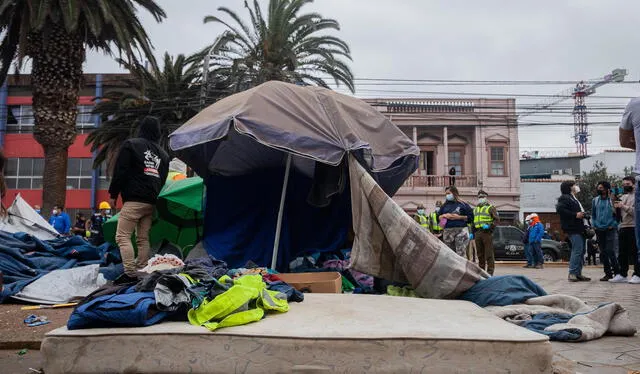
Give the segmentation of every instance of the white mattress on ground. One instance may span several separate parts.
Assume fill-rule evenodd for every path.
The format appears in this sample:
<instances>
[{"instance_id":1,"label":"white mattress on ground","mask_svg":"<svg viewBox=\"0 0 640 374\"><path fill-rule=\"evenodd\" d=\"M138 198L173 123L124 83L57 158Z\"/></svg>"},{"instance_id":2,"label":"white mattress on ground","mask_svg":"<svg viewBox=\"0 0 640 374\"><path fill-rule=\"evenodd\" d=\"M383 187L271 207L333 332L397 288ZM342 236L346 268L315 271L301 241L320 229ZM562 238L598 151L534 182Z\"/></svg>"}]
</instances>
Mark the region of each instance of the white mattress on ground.
<instances>
[{"instance_id":1,"label":"white mattress on ground","mask_svg":"<svg viewBox=\"0 0 640 374\"><path fill-rule=\"evenodd\" d=\"M503 321L470 302L367 295L306 294L304 303L292 303L289 313L271 315L257 323L210 332L204 328L192 326L185 322L168 322L145 328L69 330L61 328L48 333L41 348L45 359L45 373L101 373L114 372L159 373L291 373L358 372L401 373L412 372L444 373L467 372L551 373L552 349L547 337Z\"/></svg>"}]
</instances>

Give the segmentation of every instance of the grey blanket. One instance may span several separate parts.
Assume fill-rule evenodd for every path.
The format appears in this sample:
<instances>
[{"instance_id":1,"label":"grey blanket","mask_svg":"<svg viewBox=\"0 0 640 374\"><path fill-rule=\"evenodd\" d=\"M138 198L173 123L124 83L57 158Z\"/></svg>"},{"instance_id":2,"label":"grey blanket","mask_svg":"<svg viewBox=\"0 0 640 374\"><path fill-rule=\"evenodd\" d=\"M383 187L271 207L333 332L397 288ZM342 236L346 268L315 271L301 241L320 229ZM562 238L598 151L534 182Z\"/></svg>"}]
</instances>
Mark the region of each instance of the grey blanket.
<instances>
[{"instance_id":1,"label":"grey blanket","mask_svg":"<svg viewBox=\"0 0 640 374\"><path fill-rule=\"evenodd\" d=\"M489 306L484 308L499 317L513 323L518 324L531 319L533 315L544 313L575 315L566 323L560 323L551 325L545 328L545 331L554 332L565 330L579 330L582 336L576 341L586 341L599 338L604 335L633 336L637 330L629 318L627 311L617 303L607 303L594 307L573 296L558 294L528 299L524 304L520 304L505 306Z\"/></svg>"}]
</instances>

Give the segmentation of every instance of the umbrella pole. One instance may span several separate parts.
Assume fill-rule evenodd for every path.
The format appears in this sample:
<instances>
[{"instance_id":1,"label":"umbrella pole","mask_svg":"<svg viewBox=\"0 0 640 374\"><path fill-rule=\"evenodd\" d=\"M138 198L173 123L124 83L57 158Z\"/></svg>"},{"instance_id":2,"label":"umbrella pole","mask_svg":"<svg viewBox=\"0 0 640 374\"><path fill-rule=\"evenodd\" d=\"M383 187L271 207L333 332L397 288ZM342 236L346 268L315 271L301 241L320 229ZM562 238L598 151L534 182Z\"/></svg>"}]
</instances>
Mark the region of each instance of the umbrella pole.
<instances>
[{"instance_id":1,"label":"umbrella pole","mask_svg":"<svg viewBox=\"0 0 640 374\"><path fill-rule=\"evenodd\" d=\"M284 205L285 201L288 182L289 177L292 158L292 154L289 152L287 159L282 190L281 197L278 214L272 258L271 268L276 269L280 239Z\"/></svg>"}]
</instances>

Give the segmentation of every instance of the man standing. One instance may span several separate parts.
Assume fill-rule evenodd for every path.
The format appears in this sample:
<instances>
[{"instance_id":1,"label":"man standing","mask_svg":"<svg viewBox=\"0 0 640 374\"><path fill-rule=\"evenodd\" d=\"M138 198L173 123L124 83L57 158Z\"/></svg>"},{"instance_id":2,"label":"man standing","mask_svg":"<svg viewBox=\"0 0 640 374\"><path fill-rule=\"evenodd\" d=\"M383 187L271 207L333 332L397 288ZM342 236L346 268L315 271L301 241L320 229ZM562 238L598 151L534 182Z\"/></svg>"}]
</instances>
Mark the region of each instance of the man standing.
<instances>
[{"instance_id":1,"label":"man standing","mask_svg":"<svg viewBox=\"0 0 640 374\"><path fill-rule=\"evenodd\" d=\"M478 205L473 209L474 223L474 229L475 233L474 238L480 267L485 270L493 276L495 265L495 260L492 234L499 217L496 208L488 202L488 194L481 189L478 193Z\"/></svg>"},{"instance_id":2,"label":"man standing","mask_svg":"<svg viewBox=\"0 0 640 374\"><path fill-rule=\"evenodd\" d=\"M600 281L625 282L627 281L620 275L620 271L615 253L615 236L617 233L617 228L618 224L615 217L615 211L610 194L611 186L609 182L605 181L600 181L597 186L597 190L598 196L594 197L592 201L592 221L596 232L597 240L600 246L601 260L604 266L604 277Z\"/></svg>"},{"instance_id":3,"label":"man standing","mask_svg":"<svg viewBox=\"0 0 640 374\"><path fill-rule=\"evenodd\" d=\"M122 196L123 204L118 221L116 233L116 241L120 249L126 277L135 278L138 267L144 267L149 257L149 233L152 222L152 216L157 198L168 176L169 157L159 144L161 133L158 118L147 116L141 122L137 138L129 139L122 144L114 170L114 174L109 190L111 198L110 206L115 208L118 195ZM134 255L134 250L131 238L135 230L137 241L138 259Z\"/></svg>"},{"instance_id":4,"label":"man standing","mask_svg":"<svg viewBox=\"0 0 640 374\"><path fill-rule=\"evenodd\" d=\"M438 217L442 203L441 201L436 201L435 211L430 214L429 219L430 229L431 233L441 239L442 239L442 235L443 229L439 224Z\"/></svg>"},{"instance_id":5,"label":"man standing","mask_svg":"<svg viewBox=\"0 0 640 374\"><path fill-rule=\"evenodd\" d=\"M541 241L543 238L544 231L544 227L536 213L532 213L532 214L528 216L529 220L529 225L530 227L527 231L529 236L528 239L528 243L530 247L530 254L532 263L534 269L542 269L544 261L543 254L541 246Z\"/></svg>"},{"instance_id":6,"label":"man standing","mask_svg":"<svg viewBox=\"0 0 640 374\"><path fill-rule=\"evenodd\" d=\"M568 235L571 245L571 252L568 278L569 282L590 281L591 279L582 275L586 239L585 234L587 223L586 216L583 208L576 196L580 191L579 186L573 181L565 181L560 184L561 195L556 206L556 211L560 217L562 230Z\"/></svg>"},{"instance_id":7,"label":"man standing","mask_svg":"<svg viewBox=\"0 0 640 374\"><path fill-rule=\"evenodd\" d=\"M623 194L620 201L615 201L615 208L620 209L621 215L621 221L619 227L619 252L618 261L622 278L627 279L628 271L630 265L634 265L634 270L632 278L627 283L640 284L640 264L637 260L637 249L635 233L635 202L634 191L635 177L628 176L623 179Z\"/></svg>"},{"instance_id":8,"label":"man standing","mask_svg":"<svg viewBox=\"0 0 640 374\"><path fill-rule=\"evenodd\" d=\"M65 212L61 206L56 205L52 211L52 215L49 220L49 224L54 227L57 232L62 235L68 235L71 229L71 223L69 215Z\"/></svg>"},{"instance_id":9,"label":"man standing","mask_svg":"<svg viewBox=\"0 0 640 374\"><path fill-rule=\"evenodd\" d=\"M418 223L419 223L421 227L425 230L429 230L429 219L426 214L424 205L422 204L418 204L417 208L417 212L414 216L414 220Z\"/></svg>"},{"instance_id":10,"label":"man standing","mask_svg":"<svg viewBox=\"0 0 640 374\"><path fill-rule=\"evenodd\" d=\"M86 229L88 231L91 244L95 246L101 245L106 241L104 240L103 227L104 223L111 218L111 207L109 203L104 201L99 204L99 212L95 213L91 219L87 222Z\"/></svg>"}]
</instances>

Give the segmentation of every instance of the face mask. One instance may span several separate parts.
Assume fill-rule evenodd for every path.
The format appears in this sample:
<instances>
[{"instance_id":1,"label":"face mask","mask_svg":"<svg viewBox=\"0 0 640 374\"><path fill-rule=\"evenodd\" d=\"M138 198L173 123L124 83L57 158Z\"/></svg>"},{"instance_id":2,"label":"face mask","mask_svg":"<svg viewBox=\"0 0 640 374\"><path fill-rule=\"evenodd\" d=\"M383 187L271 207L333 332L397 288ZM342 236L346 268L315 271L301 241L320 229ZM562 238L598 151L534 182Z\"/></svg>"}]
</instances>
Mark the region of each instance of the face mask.
<instances>
[{"instance_id":1,"label":"face mask","mask_svg":"<svg viewBox=\"0 0 640 374\"><path fill-rule=\"evenodd\" d=\"M624 192L627 193L631 193L633 190L633 186L624 186L623 189Z\"/></svg>"},{"instance_id":2,"label":"face mask","mask_svg":"<svg viewBox=\"0 0 640 374\"><path fill-rule=\"evenodd\" d=\"M418 209L417 212L419 215L424 215L425 212L424 209Z\"/></svg>"},{"instance_id":3,"label":"face mask","mask_svg":"<svg viewBox=\"0 0 640 374\"><path fill-rule=\"evenodd\" d=\"M438 207L437 208L436 206L435 211L437 214L440 210L440 208Z\"/></svg>"},{"instance_id":4,"label":"face mask","mask_svg":"<svg viewBox=\"0 0 640 374\"><path fill-rule=\"evenodd\" d=\"M39 214L42 212L40 211L42 210L38 209L34 211Z\"/></svg>"},{"instance_id":5,"label":"face mask","mask_svg":"<svg viewBox=\"0 0 640 374\"><path fill-rule=\"evenodd\" d=\"M580 193L580 191L581 191L579 186L578 185L574 185L572 188L573 193L576 194Z\"/></svg>"},{"instance_id":6,"label":"face mask","mask_svg":"<svg viewBox=\"0 0 640 374\"><path fill-rule=\"evenodd\" d=\"M109 211L108 209L104 211L106 215L109 215L110 213L110 209Z\"/></svg>"},{"instance_id":7,"label":"face mask","mask_svg":"<svg viewBox=\"0 0 640 374\"><path fill-rule=\"evenodd\" d=\"M485 198L480 198L479 201L480 204L485 204L487 203L487 199Z\"/></svg>"},{"instance_id":8,"label":"face mask","mask_svg":"<svg viewBox=\"0 0 640 374\"><path fill-rule=\"evenodd\" d=\"M531 221L526 221L524 222L528 225L530 225Z\"/></svg>"},{"instance_id":9,"label":"face mask","mask_svg":"<svg viewBox=\"0 0 640 374\"><path fill-rule=\"evenodd\" d=\"M58 210L54 209L52 212L53 215L57 215L58 214Z\"/></svg>"},{"instance_id":10,"label":"face mask","mask_svg":"<svg viewBox=\"0 0 640 374\"><path fill-rule=\"evenodd\" d=\"M604 196L605 196L607 195L607 191L605 190L599 190L597 191L599 195Z\"/></svg>"},{"instance_id":11,"label":"face mask","mask_svg":"<svg viewBox=\"0 0 640 374\"><path fill-rule=\"evenodd\" d=\"M446 194L446 200L449 201L453 201L454 199L454 195L452 194Z\"/></svg>"}]
</instances>

